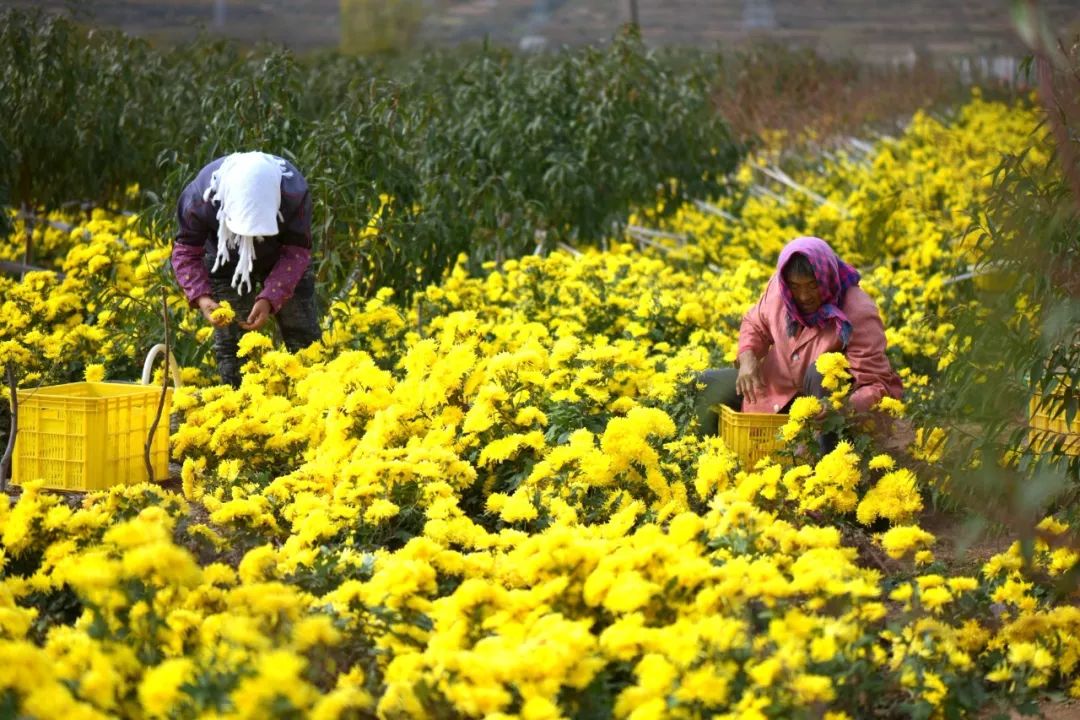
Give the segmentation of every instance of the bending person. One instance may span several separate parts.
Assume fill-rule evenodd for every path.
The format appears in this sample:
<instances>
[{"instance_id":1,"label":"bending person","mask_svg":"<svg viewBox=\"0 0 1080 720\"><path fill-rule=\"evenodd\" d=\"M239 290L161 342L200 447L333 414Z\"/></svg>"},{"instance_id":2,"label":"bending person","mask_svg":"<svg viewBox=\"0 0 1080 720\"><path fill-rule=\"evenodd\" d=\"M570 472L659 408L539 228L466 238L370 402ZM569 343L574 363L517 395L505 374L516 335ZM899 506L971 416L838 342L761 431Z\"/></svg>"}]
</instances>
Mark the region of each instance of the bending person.
<instances>
[{"instance_id":1,"label":"bending person","mask_svg":"<svg viewBox=\"0 0 1080 720\"><path fill-rule=\"evenodd\" d=\"M885 396L901 398L903 385L887 359L884 328L875 302L859 286L860 274L841 260L825 241L814 237L799 237L784 246L775 270L761 298L744 316L740 330L736 367L703 371L698 380L705 385L695 400L701 432L712 435L718 433L718 413L713 409L721 404L744 412L785 413L796 396L809 395L824 399L830 393L821 386L822 377L814 363L823 352L843 352L849 363L853 387L847 403L854 412L867 412Z\"/></svg>"},{"instance_id":2,"label":"bending person","mask_svg":"<svg viewBox=\"0 0 1080 720\"><path fill-rule=\"evenodd\" d=\"M245 330L258 330L273 316L290 353L308 346L320 337L311 260L311 200L305 178L289 161L260 152L245 152L218 158L204 167L182 193L177 204L179 227L171 256L175 277L192 307L197 307L214 327L214 347L220 379L236 388L241 383L237 355L238 340ZM228 300L238 316L236 325L216 320L211 316L222 300ZM260 285L255 295L253 284Z\"/></svg>"}]
</instances>

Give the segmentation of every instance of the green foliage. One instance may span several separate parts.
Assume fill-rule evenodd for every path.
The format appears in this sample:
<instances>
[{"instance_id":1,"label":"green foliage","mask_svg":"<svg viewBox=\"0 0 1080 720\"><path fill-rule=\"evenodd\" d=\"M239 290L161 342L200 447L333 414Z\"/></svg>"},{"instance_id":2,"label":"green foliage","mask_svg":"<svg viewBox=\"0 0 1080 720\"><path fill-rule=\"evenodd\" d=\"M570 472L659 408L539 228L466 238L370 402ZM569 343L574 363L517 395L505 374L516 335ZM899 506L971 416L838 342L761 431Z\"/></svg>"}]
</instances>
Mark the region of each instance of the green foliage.
<instances>
[{"instance_id":1,"label":"green foliage","mask_svg":"<svg viewBox=\"0 0 1080 720\"><path fill-rule=\"evenodd\" d=\"M285 49L264 48L242 53L234 45L204 40L162 51L119 34L87 31L62 18L8 11L0 31L0 109L13 120L0 129L0 146L12 149L0 167L0 188L9 187L10 201L44 209L72 199L109 204L131 182L140 182L147 202L146 229L165 240L175 232L175 199L206 162L228 152L260 149L290 158L308 178L312 191L318 280L324 301L356 289L365 297L386 286L403 302L418 287L436 281L465 252L474 271L486 260L502 260L569 242L602 243L636 206L675 208L686 197L720 195L741 154L710 100L711 64L649 51L633 31L620 35L606 48L523 56L490 46L428 55L387 64L332 53L300 59Z\"/></svg>"},{"instance_id":2,"label":"green foliage","mask_svg":"<svg viewBox=\"0 0 1080 720\"><path fill-rule=\"evenodd\" d=\"M1077 157L1080 116L1073 107L1048 107L1048 124L1064 123L1073 151L1056 146L1050 129L1033 136L1028 152L1004 157L994 174L992 195L984 207L973 208L977 220L970 231L982 258L976 271L987 272L989 280L974 289L969 303L956 312L958 346L970 345L942 375L935 398L923 410L923 420L951 429L949 442L954 489L980 510L1021 523L1034 520L1080 488L1080 457L1061 452L1070 437L1062 433L1034 443L1028 419L1038 412L1072 424L1080 404L1080 230L1080 204L1068 178L1071 169L1062 165ZM1072 82L1067 76L1057 75L1059 84ZM1080 68L1080 56L1073 56L1074 67Z\"/></svg>"},{"instance_id":3,"label":"green foliage","mask_svg":"<svg viewBox=\"0 0 1080 720\"><path fill-rule=\"evenodd\" d=\"M1080 388L1080 305L1069 286L1080 273L1080 210L1074 204L1052 158L1045 167L1026 168L1019 157L1007 157L999 168L984 230L988 262L995 262L995 272L1016 279L1008 292L981 292L967 308L958 332L972 338L972 346L961 362L950 367L943 382L951 390L939 402L956 405L964 418L981 423L985 432L971 438L973 448L991 459L1000 456L1006 446L1024 446L1030 399L1039 394L1044 400L1039 407L1071 421L1075 417ZM1026 460L1035 461L1040 458L1033 454ZM1045 459L1059 459L1057 452Z\"/></svg>"},{"instance_id":4,"label":"green foliage","mask_svg":"<svg viewBox=\"0 0 1080 720\"><path fill-rule=\"evenodd\" d=\"M149 165L148 146L152 123L157 122L147 98L139 96L159 61L144 43L116 33L102 32L88 34L66 20L41 13L3 12L0 16L0 109L5 121L0 127L0 186L7 197L0 200L34 208L53 208L66 201L89 200L108 205L122 194L127 183L143 178Z\"/></svg>"}]
</instances>

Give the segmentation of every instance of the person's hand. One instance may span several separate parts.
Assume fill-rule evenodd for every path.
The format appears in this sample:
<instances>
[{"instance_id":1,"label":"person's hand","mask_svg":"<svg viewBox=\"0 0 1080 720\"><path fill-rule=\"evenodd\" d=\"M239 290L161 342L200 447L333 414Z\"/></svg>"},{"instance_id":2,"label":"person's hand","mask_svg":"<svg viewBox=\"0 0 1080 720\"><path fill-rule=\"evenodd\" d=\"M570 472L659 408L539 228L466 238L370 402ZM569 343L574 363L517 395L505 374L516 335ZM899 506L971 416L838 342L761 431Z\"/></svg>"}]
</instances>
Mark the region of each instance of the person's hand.
<instances>
[{"instance_id":1,"label":"person's hand","mask_svg":"<svg viewBox=\"0 0 1080 720\"><path fill-rule=\"evenodd\" d=\"M238 322L239 326L245 330L258 330L266 323L270 316L271 312L271 306L269 301L264 298L260 298L255 303L248 317L246 322Z\"/></svg>"},{"instance_id":2,"label":"person's hand","mask_svg":"<svg viewBox=\"0 0 1080 720\"><path fill-rule=\"evenodd\" d=\"M228 324L224 319L215 320L211 313L219 307L218 302L208 295L204 295L197 299L197 306L209 324L218 328L223 327Z\"/></svg>"},{"instance_id":3,"label":"person's hand","mask_svg":"<svg viewBox=\"0 0 1080 720\"><path fill-rule=\"evenodd\" d=\"M738 361L738 372L736 382L736 392L751 402L755 401L758 395L763 392L765 386L761 374L761 368L759 359L750 349L739 355Z\"/></svg>"}]
</instances>

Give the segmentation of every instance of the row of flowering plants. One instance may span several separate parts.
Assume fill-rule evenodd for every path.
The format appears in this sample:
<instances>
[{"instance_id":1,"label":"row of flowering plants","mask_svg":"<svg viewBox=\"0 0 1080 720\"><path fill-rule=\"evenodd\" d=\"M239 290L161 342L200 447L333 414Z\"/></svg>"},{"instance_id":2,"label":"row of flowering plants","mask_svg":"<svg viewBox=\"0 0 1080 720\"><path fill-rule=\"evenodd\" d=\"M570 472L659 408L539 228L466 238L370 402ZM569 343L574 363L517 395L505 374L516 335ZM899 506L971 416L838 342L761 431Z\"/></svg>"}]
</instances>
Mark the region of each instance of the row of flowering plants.
<instances>
[{"instance_id":1,"label":"row of flowering plants","mask_svg":"<svg viewBox=\"0 0 1080 720\"><path fill-rule=\"evenodd\" d=\"M1025 707L1050 690L1079 694L1080 612L1056 586L1078 563L1067 522L1046 516L1033 539L959 572L918 522L944 478L940 430L922 427L912 448L888 450L844 422L836 449L822 456L811 436L833 420L850 382L842 355L818 361L834 398L797 402L783 430L785 450L747 467L719 439L698 435L692 408L696 374L732 360L741 314L757 297L786 238L819 233L866 270L864 285L879 301L911 403L933 393L933 378L950 360L949 308L973 298L961 284L944 282L969 261L959 209L983 194L998 151L1028 143L1035 113L977 99L946 121L921 115L867 160L840 160L815 190L837 207L827 210L750 195L727 207L740 223L682 208L667 231L697 240L651 253L618 241L606 252L523 257L471 272L466 261L404 305L388 289L367 300L356 288L326 309L322 342L292 355L258 332L243 338L244 378L238 390L215 385L205 357L207 333L177 295L168 296L187 385L173 396L180 423L171 440L180 483L119 487L72 502L26 481L17 500L0 499L0 705L34 717L425 717L558 718L964 716L991 706ZM146 286L160 269L164 251L111 214L100 213L75 231L41 228L59 270L0 280L0 343L23 358L57 357L73 363L62 373L125 379L140 350L126 327L154 328ZM54 363L26 364L27 383L61 379ZM902 423L905 404L888 402L879 409ZM876 250L863 233L890 228ZM92 262L108 272L84 276L79 269Z\"/></svg>"}]
</instances>

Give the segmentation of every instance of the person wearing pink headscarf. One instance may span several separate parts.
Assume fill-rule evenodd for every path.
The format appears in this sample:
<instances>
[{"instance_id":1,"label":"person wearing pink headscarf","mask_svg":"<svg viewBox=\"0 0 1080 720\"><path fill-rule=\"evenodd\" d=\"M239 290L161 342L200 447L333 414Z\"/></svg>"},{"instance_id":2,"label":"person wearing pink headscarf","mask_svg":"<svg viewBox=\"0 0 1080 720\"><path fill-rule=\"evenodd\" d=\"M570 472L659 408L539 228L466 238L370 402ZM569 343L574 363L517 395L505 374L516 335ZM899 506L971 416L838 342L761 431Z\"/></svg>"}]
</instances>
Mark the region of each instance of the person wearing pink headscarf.
<instances>
[{"instance_id":1,"label":"person wearing pink headscarf","mask_svg":"<svg viewBox=\"0 0 1080 720\"><path fill-rule=\"evenodd\" d=\"M723 404L743 412L785 413L798 395L828 396L814 363L823 352L842 352L848 360L853 389L847 404L856 412L868 412L884 397L902 398L902 384L887 358L884 327L875 302L859 286L859 271L842 261L824 240L814 237L799 237L787 244L781 252L776 269L759 301L744 315L739 336L737 367L705 371L698 379L706 386L697 399L698 418L703 432L716 434L718 419L714 407Z\"/></svg>"}]
</instances>

